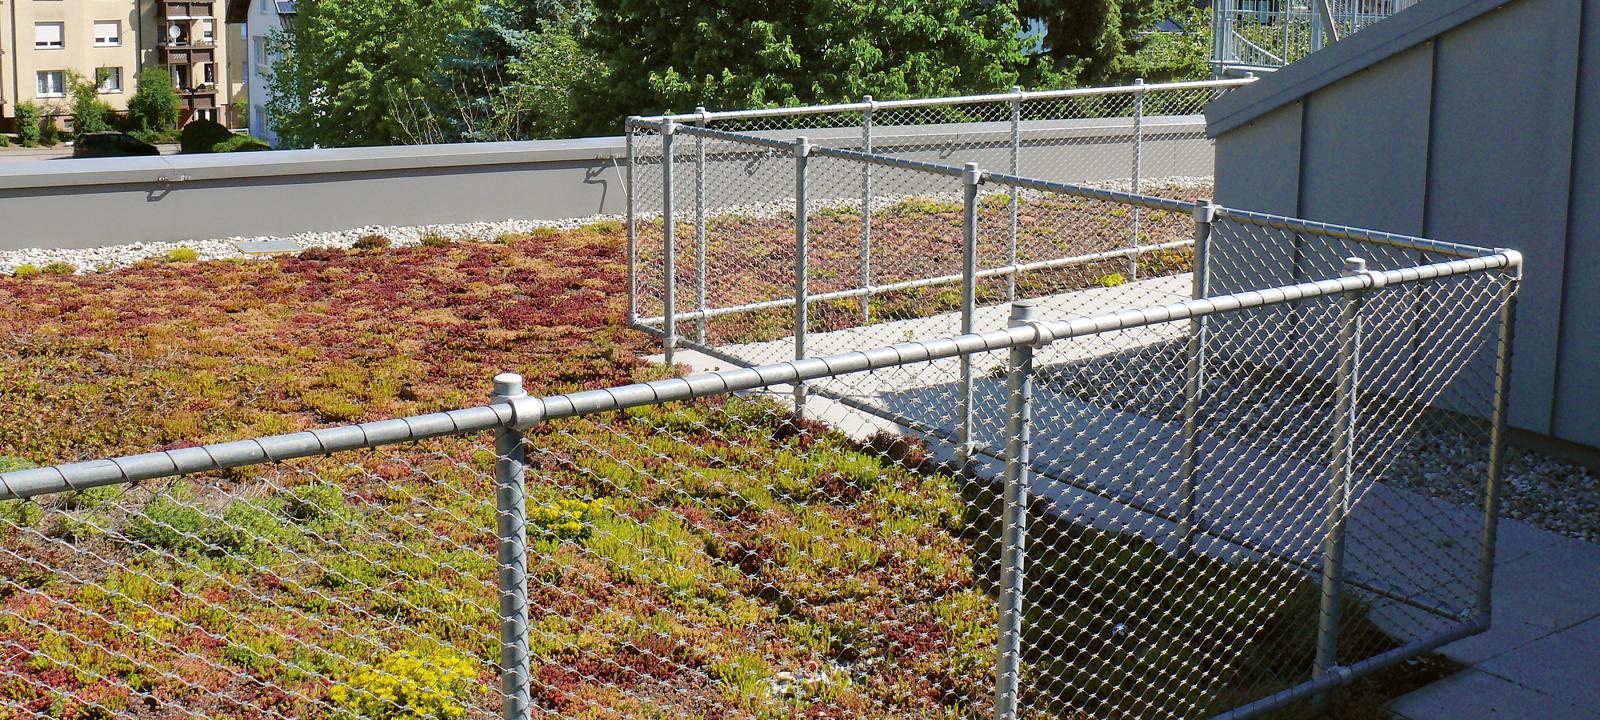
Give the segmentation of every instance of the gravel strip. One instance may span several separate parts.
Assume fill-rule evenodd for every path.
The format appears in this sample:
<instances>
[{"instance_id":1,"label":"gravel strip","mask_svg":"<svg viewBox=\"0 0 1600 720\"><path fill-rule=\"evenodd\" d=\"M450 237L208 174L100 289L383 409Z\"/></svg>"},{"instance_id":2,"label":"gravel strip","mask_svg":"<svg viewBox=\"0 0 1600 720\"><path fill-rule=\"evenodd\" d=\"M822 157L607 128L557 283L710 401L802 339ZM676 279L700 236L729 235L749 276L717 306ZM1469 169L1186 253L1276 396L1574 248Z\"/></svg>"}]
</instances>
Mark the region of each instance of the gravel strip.
<instances>
[{"instance_id":1,"label":"gravel strip","mask_svg":"<svg viewBox=\"0 0 1600 720\"><path fill-rule=\"evenodd\" d=\"M71 264L77 273L106 272L130 267L144 260L161 258L174 249L185 248L195 250L201 260L268 257L264 253L242 253L234 243L242 241L291 242L302 248L350 248L361 236L380 235L390 239L392 248L418 245L424 236L435 235L459 242L490 241L503 234L526 234L540 228L571 229L602 221L625 221L622 215L596 215L555 221L514 220L421 226L367 226L343 231L302 233L286 236L233 237L209 240L145 243L85 249L25 249L0 252L0 274L14 274L18 266L28 265L38 268L57 261ZM713 209L710 214L756 217L777 217L793 212L793 201L776 201ZM1141 187L1147 191L1158 190L1167 193L1210 192L1211 178L1173 177L1146 180ZM860 208L860 198L812 200L811 208L854 210ZM911 195L881 195L873 197L873 209L888 208ZM959 190L941 194L916 194L918 198L961 203ZM1097 188L1126 191L1130 188L1127 180L1092 184ZM985 186L985 195L1002 194L1009 191L993 184ZM693 221L693 208L674 213L681 219ZM1042 197L1048 194L1025 189L1020 195L1025 198ZM659 214L640 213L642 219L659 218Z\"/></svg>"}]
</instances>

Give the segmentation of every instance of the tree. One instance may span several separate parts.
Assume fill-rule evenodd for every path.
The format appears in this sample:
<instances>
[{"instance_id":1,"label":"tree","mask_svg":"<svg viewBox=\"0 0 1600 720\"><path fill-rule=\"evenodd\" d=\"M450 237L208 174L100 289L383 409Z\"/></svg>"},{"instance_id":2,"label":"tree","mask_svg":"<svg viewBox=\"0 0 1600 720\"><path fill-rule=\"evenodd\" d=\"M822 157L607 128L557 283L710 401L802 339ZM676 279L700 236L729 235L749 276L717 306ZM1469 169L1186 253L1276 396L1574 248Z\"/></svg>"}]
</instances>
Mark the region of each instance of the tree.
<instances>
[{"instance_id":1,"label":"tree","mask_svg":"<svg viewBox=\"0 0 1600 720\"><path fill-rule=\"evenodd\" d=\"M774 106L852 100L869 93L881 98L991 91L1008 88L1020 80L1037 79L1049 68L1030 68L1014 0L799 0L783 3L762 3L745 0L595 0L597 18L583 42L603 59L611 76L605 84L581 95L590 129L615 132L624 115L688 110L699 104L714 108Z\"/></svg>"},{"instance_id":2,"label":"tree","mask_svg":"<svg viewBox=\"0 0 1600 720\"><path fill-rule=\"evenodd\" d=\"M1188 3L1180 0L1018 0L1018 8L1022 17L1038 19L1045 28L1043 53L1052 60L1054 66L1075 75L1081 82L1094 83L1126 79L1116 77L1120 59L1136 52L1154 36L1148 32L1158 23L1181 12Z\"/></svg>"},{"instance_id":3,"label":"tree","mask_svg":"<svg viewBox=\"0 0 1600 720\"><path fill-rule=\"evenodd\" d=\"M598 83L605 69L594 53L581 45L578 38L587 31L594 12L588 0L485 0L480 6L481 23L454 34L450 53L443 58L440 80L446 94L442 103L418 122L414 134L427 141L473 141L560 137L572 135L578 126L572 100L575 92Z\"/></svg>"},{"instance_id":4,"label":"tree","mask_svg":"<svg viewBox=\"0 0 1600 720\"><path fill-rule=\"evenodd\" d=\"M1112 74L1123 78L1142 77L1148 81L1159 82L1209 79L1211 75L1211 12L1208 8L1190 7L1173 18L1180 26L1176 31L1153 34L1134 54L1124 56L1115 63Z\"/></svg>"},{"instance_id":5,"label":"tree","mask_svg":"<svg viewBox=\"0 0 1600 720\"><path fill-rule=\"evenodd\" d=\"M149 66L140 71L137 77L137 89L128 104L128 131L138 134L151 134L169 132L177 127L180 115L180 102L169 71L159 66Z\"/></svg>"},{"instance_id":6,"label":"tree","mask_svg":"<svg viewBox=\"0 0 1600 720\"><path fill-rule=\"evenodd\" d=\"M449 36L477 22L476 0L321 0L302 4L292 27L276 34L270 42L277 56L272 68L271 99L266 103L281 144L291 147L385 145L407 140L407 124L417 108L436 107L445 92L438 82L439 63L449 47Z\"/></svg>"},{"instance_id":7,"label":"tree","mask_svg":"<svg viewBox=\"0 0 1600 720\"><path fill-rule=\"evenodd\" d=\"M68 93L72 101L72 111L74 134L81 134L111 130L110 123L114 110L106 103L99 99L99 82L103 79L97 74L96 81L91 81L78 72L69 70L67 74Z\"/></svg>"}]
</instances>

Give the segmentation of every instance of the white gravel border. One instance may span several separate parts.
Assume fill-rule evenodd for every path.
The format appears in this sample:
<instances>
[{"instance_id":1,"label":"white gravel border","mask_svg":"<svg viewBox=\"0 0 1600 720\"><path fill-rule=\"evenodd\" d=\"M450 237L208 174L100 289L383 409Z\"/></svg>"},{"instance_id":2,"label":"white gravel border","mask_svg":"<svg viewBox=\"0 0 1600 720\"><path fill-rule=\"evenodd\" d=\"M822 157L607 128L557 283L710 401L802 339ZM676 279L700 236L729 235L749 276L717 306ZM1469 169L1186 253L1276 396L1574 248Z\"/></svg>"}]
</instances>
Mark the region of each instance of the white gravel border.
<instances>
[{"instance_id":1,"label":"white gravel border","mask_svg":"<svg viewBox=\"0 0 1600 720\"><path fill-rule=\"evenodd\" d=\"M284 253L244 253L234 244L240 242L291 242L303 249L318 248L350 249L361 236L380 235L389 239L392 247L416 246L427 235L441 236L457 242L488 242L503 234L527 234L541 228L568 230L603 221L626 221L625 215L600 214L555 221L521 220L416 226L366 226L342 231L301 233L285 236L232 237L219 239L176 242L156 242L81 249L23 249L0 252L0 274L13 275L18 266L30 265L37 269L54 262L66 262L74 266L78 275L124 269L147 259L159 259L174 249L187 248L197 251L199 260L269 257ZM782 200L709 210L707 215L740 215L748 217L774 217L793 212L793 202ZM1146 179L1142 187L1183 190L1209 188L1213 180L1202 177L1171 177ZM957 203L961 202L960 192L875 195L873 208L885 208L912 196ZM859 209L860 198L812 201L811 205L818 209ZM1096 183L1087 186L1127 192L1131 183L1125 180ZM984 195L1008 193L1007 188L993 184L984 186ZM1026 189L1019 195L1029 198L1053 195ZM694 212L690 209L674 213L684 220L693 220ZM641 219L659 218L659 214L640 213Z\"/></svg>"}]
</instances>

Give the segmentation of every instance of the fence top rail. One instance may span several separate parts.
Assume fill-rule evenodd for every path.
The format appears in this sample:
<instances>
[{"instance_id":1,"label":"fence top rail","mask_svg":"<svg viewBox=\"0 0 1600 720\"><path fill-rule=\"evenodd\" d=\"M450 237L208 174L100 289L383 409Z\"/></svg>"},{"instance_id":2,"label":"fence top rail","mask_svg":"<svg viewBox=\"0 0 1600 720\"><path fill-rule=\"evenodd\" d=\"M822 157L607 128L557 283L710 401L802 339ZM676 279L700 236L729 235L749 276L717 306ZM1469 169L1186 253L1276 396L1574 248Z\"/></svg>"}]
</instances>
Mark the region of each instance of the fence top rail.
<instances>
[{"instance_id":1,"label":"fence top rail","mask_svg":"<svg viewBox=\"0 0 1600 720\"><path fill-rule=\"evenodd\" d=\"M1407 235L1373 230L1266 213L1219 207L1217 217L1238 222L1286 230L1392 246L1458 257L1475 257L1490 254L1497 251L1481 247Z\"/></svg>"},{"instance_id":2,"label":"fence top rail","mask_svg":"<svg viewBox=\"0 0 1600 720\"><path fill-rule=\"evenodd\" d=\"M1038 321L1015 327L835 355L552 396L512 398L486 406L179 449L0 473L0 501L330 454L503 428L525 428L542 421L784 385L836 376L1099 334L1327 296L1471 273L1502 270L1520 273L1523 258L1514 250L1502 250L1490 254L1394 270L1370 271L1350 276L1062 320Z\"/></svg>"},{"instance_id":3,"label":"fence top rail","mask_svg":"<svg viewBox=\"0 0 1600 720\"><path fill-rule=\"evenodd\" d=\"M1017 91L979 95L859 102L741 110L666 114L629 118L628 123L656 123L668 121L685 123L835 113L950 106L990 102L1043 100L1116 94L1166 92L1196 89L1222 89L1242 86L1257 81L1255 77L1210 80L1035 91Z\"/></svg>"}]
</instances>

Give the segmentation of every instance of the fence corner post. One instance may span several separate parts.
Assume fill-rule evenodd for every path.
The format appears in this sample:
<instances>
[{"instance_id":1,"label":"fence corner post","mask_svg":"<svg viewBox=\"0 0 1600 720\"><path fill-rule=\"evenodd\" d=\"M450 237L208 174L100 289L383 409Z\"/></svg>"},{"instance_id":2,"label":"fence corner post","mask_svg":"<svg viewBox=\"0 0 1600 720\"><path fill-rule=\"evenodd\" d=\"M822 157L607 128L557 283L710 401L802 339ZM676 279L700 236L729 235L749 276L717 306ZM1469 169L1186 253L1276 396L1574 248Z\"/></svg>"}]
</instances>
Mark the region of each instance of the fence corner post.
<instances>
[{"instance_id":1,"label":"fence corner post","mask_svg":"<svg viewBox=\"0 0 1600 720\"><path fill-rule=\"evenodd\" d=\"M663 327L664 363L670 370L674 365L677 341L675 284L676 256L675 251L674 170L674 140L677 125L669 119L661 127L662 143L663 213L663 271L664 275L663 298Z\"/></svg>"},{"instance_id":2,"label":"fence corner post","mask_svg":"<svg viewBox=\"0 0 1600 720\"><path fill-rule=\"evenodd\" d=\"M624 195L625 201L627 251L628 298L627 323L631 326L638 324L639 312L638 284L638 256L635 177L636 173L636 134L639 116L629 116L625 122L625 134L626 162Z\"/></svg>"},{"instance_id":3,"label":"fence corner post","mask_svg":"<svg viewBox=\"0 0 1600 720\"><path fill-rule=\"evenodd\" d=\"M1509 398L1516 317L1517 293L1521 278L1521 264L1506 270L1505 300L1499 315L1490 434L1490 450L1484 498L1484 512L1475 603L1475 620L1487 629L1492 619L1492 592L1497 540L1499 504L1504 472Z\"/></svg>"},{"instance_id":4,"label":"fence corner post","mask_svg":"<svg viewBox=\"0 0 1600 720\"><path fill-rule=\"evenodd\" d=\"M706 139L704 135L696 135L695 142L696 154L695 195L696 273L696 342L705 345L708 339L707 298L707 270L706 183ZM706 128L708 113L702 105L694 109L699 118L696 124L701 128Z\"/></svg>"},{"instance_id":5,"label":"fence corner post","mask_svg":"<svg viewBox=\"0 0 1600 720\"><path fill-rule=\"evenodd\" d=\"M871 229L872 207L872 189L871 176L872 162L862 162L862 210L860 273L863 293L860 300L860 308L861 320L864 325L870 323L870 303L872 295L872 238ZM862 153L873 154L873 116L876 105L872 95L863 95L862 102L866 107L862 112Z\"/></svg>"},{"instance_id":6,"label":"fence corner post","mask_svg":"<svg viewBox=\"0 0 1600 720\"><path fill-rule=\"evenodd\" d=\"M521 421L497 428L495 436L495 463L496 495L501 635L501 674L503 698L502 717L506 720L527 720L531 713L531 653L529 639L529 615L526 525L526 454ZM527 397L521 375L508 372L495 376L491 404L502 405Z\"/></svg>"},{"instance_id":7,"label":"fence corner post","mask_svg":"<svg viewBox=\"0 0 1600 720\"><path fill-rule=\"evenodd\" d=\"M1131 192L1138 195L1141 191L1142 125L1145 108L1146 89L1143 78L1136 78L1133 82L1133 96L1134 100L1131 184ZM1130 246L1131 252L1128 262L1128 280L1138 280L1138 268L1141 222L1141 208L1136 206L1132 209Z\"/></svg>"},{"instance_id":8,"label":"fence corner post","mask_svg":"<svg viewBox=\"0 0 1600 720\"><path fill-rule=\"evenodd\" d=\"M1016 269L1018 261L1019 213L1019 187L1012 183L1009 194L1009 225L1008 246L1006 263L1009 269L1007 273L1007 300L1013 302L1017 300L1018 273ZM1024 95L1022 86L1012 86L1011 123L1010 174L1014 177L1020 175L1020 150L1021 114Z\"/></svg>"},{"instance_id":9,"label":"fence corner post","mask_svg":"<svg viewBox=\"0 0 1600 720\"><path fill-rule=\"evenodd\" d=\"M1199 438L1201 427L1200 417L1206 380L1205 364L1209 327L1209 317L1191 317L1187 344L1184 383L1183 428L1184 433L1180 473L1178 543L1180 557L1186 555L1192 548L1195 525L1194 519L1199 465ZM1210 242L1218 206L1206 199L1197 201L1192 211L1195 223L1192 268L1192 299L1202 300L1210 294Z\"/></svg>"},{"instance_id":10,"label":"fence corner post","mask_svg":"<svg viewBox=\"0 0 1600 720\"><path fill-rule=\"evenodd\" d=\"M963 196L963 265L961 287L961 335L974 332L978 254L978 192L984 176L977 163L966 163L962 172ZM963 353L960 357L960 383L958 403L958 467L964 476L970 474L973 454L973 379L971 354Z\"/></svg>"},{"instance_id":11,"label":"fence corner post","mask_svg":"<svg viewBox=\"0 0 1600 720\"><path fill-rule=\"evenodd\" d=\"M1034 348L1032 344L1016 344L1011 348L1008 362L1006 436L1002 516L1001 558L998 620L1000 624L997 651L995 718L999 720L1017 720L1021 692L1020 679L1024 625L1028 510L1030 495L1031 438ZM1010 325L1018 328L1036 319L1037 305L1031 301L1017 301L1011 308Z\"/></svg>"},{"instance_id":12,"label":"fence corner post","mask_svg":"<svg viewBox=\"0 0 1600 720\"><path fill-rule=\"evenodd\" d=\"M793 141L793 152L795 163L795 299L794 322L794 357L796 361L805 359L808 321L808 164L812 146L808 138L802 135ZM794 390L795 415L803 419L806 391L804 382L796 382Z\"/></svg>"},{"instance_id":13,"label":"fence corner post","mask_svg":"<svg viewBox=\"0 0 1600 720\"><path fill-rule=\"evenodd\" d=\"M1330 461L1330 472L1323 546L1323 560L1316 651L1312 674L1314 680L1337 671L1344 574L1344 539L1356 445L1362 309L1365 289L1346 292L1341 297L1335 382L1334 427ZM1363 276L1367 270L1364 258L1351 257L1344 260L1343 277ZM1312 696L1314 712L1325 713L1331 708L1332 690L1325 690Z\"/></svg>"}]
</instances>

